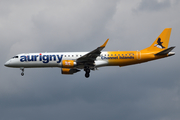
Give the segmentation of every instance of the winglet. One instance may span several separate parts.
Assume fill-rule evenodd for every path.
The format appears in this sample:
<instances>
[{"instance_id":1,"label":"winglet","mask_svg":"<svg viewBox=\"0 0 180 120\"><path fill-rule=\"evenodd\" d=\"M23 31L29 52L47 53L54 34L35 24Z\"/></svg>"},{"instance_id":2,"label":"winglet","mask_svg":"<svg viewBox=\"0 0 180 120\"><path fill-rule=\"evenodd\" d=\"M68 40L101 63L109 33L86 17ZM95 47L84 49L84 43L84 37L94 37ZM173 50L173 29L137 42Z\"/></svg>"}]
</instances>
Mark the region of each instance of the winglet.
<instances>
[{"instance_id":1,"label":"winglet","mask_svg":"<svg viewBox=\"0 0 180 120\"><path fill-rule=\"evenodd\" d=\"M99 47L105 47L109 39L109 37L104 44Z\"/></svg>"}]
</instances>

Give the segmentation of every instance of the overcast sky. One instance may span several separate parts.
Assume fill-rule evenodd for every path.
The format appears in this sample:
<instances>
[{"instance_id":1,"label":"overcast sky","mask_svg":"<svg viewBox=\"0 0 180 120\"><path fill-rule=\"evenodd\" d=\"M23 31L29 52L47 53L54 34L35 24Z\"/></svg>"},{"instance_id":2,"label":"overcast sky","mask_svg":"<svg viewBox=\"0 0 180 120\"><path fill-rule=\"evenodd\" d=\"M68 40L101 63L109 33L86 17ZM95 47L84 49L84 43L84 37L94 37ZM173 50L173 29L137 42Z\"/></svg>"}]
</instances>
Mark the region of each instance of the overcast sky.
<instances>
[{"instance_id":1,"label":"overcast sky","mask_svg":"<svg viewBox=\"0 0 180 120\"><path fill-rule=\"evenodd\" d=\"M0 65L0 120L54 120L58 119L65 120L155 120L179 120L180 116L180 63L179 65L180 56L179 51L180 39L180 4L179 0L84 0L14 0L0 0L0 50L1 56ZM25 77L20 75L21 71L18 69L5 67L4 63L13 56L20 53L42 52L87 51L91 51L104 43L107 38L110 39L104 51L113 50L118 50L122 51L131 50L140 50L150 46L159 35L165 28L172 28L171 36L169 46L177 46L174 50L177 54L171 57L136 65L124 67L107 67L101 68L97 71L92 71L90 78L86 79L83 71L73 75L61 75L61 68L35 68L25 69Z\"/></svg>"}]
</instances>

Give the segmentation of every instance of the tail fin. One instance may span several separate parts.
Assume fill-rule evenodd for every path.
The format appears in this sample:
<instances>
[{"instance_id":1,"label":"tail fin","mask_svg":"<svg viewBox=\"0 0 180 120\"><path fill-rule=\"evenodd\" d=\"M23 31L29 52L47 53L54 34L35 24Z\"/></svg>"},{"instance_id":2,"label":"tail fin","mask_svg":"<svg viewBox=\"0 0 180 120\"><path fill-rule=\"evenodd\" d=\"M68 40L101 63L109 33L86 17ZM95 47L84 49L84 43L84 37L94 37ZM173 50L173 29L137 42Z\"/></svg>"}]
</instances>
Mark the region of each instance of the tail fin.
<instances>
[{"instance_id":1,"label":"tail fin","mask_svg":"<svg viewBox=\"0 0 180 120\"><path fill-rule=\"evenodd\" d=\"M161 51L168 48L169 41L170 37L171 31L172 28L165 28L164 30L158 37L151 46L145 49L145 50L150 51Z\"/></svg>"}]
</instances>

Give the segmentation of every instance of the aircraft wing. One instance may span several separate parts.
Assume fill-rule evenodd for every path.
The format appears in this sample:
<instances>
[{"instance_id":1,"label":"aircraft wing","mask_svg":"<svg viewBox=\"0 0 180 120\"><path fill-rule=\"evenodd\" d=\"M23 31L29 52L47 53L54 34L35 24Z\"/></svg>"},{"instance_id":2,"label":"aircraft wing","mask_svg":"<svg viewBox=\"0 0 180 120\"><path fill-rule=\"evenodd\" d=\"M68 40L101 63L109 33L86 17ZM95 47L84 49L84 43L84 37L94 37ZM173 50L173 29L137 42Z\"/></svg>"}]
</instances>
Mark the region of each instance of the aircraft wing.
<instances>
[{"instance_id":1,"label":"aircraft wing","mask_svg":"<svg viewBox=\"0 0 180 120\"><path fill-rule=\"evenodd\" d=\"M86 63L89 64L93 64L97 57L100 56L101 52L101 51L106 45L109 39L107 39L104 44L92 51L80 57L75 61L78 63L79 63L83 64L81 63L86 64Z\"/></svg>"}]
</instances>

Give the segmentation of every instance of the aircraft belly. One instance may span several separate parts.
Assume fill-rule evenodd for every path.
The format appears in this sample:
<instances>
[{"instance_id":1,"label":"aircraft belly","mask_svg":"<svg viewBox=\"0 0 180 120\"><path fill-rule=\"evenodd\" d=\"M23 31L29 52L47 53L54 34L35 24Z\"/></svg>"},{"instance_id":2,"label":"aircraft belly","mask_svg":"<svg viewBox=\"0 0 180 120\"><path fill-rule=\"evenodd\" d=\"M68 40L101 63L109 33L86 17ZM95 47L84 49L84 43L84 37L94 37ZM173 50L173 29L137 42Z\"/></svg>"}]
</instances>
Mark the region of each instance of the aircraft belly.
<instances>
[{"instance_id":1,"label":"aircraft belly","mask_svg":"<svg viewBox=\"0 0 180 120\"><path fill-rule=\"evenodd\" d=\"M58 64L60 64L55 62L43 63L39 61L35 61L37 62L27 62L19 63L18 66L28 68L42 67L58 67Z\"/></svg>"}]
</instances>

